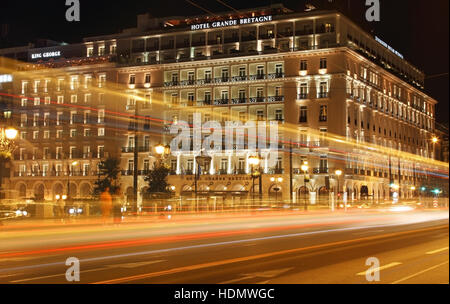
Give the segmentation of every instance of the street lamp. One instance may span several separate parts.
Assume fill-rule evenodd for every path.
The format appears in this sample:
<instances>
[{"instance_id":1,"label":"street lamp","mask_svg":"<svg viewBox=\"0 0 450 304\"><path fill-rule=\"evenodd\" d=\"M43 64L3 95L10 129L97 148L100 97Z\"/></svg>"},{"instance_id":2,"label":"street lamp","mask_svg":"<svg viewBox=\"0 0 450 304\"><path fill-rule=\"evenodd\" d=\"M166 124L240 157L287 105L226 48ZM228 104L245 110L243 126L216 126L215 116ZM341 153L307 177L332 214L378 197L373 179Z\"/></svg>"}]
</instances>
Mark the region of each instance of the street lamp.
<instances>
[{"instance_id":1,"label":"street lamp","mask_svg":"<svg viewBox=\"0 0 450 304\"><path fill-rule=\"evenodd\" d=\"M258 166L260 162L260 159L256 156L251 156L248 158L248 162L251 166L252 187L252 199L254 202L255 188L255 180L258 176L260 174L257 174L254 170L255 166Z\"/></svg>"},{"instance_id":2,"label":"street lamp","mask_svg":"<svg viewBox=\"0 0 450 304\"><path fill-rule=\"evenodd\" d=\"M337 195L338 201L340 197L340 192L339 179L342 174L342 170L339 170L339 169L335 171L335 175L338 177L336 177L337 183ZM338 202L337 200L337 205L339 205L339 200ZM347 203L345 202L344 202L345 204Z\"/></svg>"},{"instance_id":3,"label":"street lamp","mask_svg":"<svg viewBox=\"0 0 450 304\"><path fill-rule=\"evenodd\" d=\"M272 177L269 179L273 182L277 181L279 183L283 182L283 178L282 177L274 178L276 177ZM277 203L277 194L279 190L280 192L280 189L277 184L275 184L275 188L272 189L275 191L275 200Z\"/></svg>"},{"instance_id":4,"label":"street lamp","mask_svg":"<svg viewBox=\"0 0 450 304\"><path fill-rule=\"evenodd\" d=\"M307 207L306 194L306 175L309 168L308 163L306 161L302 164L301 169L304 174L304 188L305 192L304 201L304 210L307 211Z\"/></svg>"},{"instance_id":5,"label":"street lamp","mask_svg":"<svg viewBox=\"0 0 450 304\"><path fill-rule=\"evenodd\" d=\"M18 130L17 130L13 128L8 128L4 130L5 135L7 139L12 140L16 138L18 134Z\"/></svg>"},{"instance_id":6,"label":"street lamp","mask_svg":"<svg viewBox=\"0 0 450 304\"><path fill-rule=\"evenodd\" d=\"M162 156L163 155L165 151L165 147L161 144L160 144L155 147L155 151L158 155Z\"/></svg>"},{"instance_id":7,"label":"street lamp","mask_svg":"<svg viewBox=\"0 0 450 304\"><path fill-rule=\"evenodd\" d=\"M70 172L68 172L67 187L67 194L66 198L70 198ZM76 161L74 161L71 163L72 169L71 171L73 172L73 166L75 166L79 163Z\"/></svg>"}]
</instances>

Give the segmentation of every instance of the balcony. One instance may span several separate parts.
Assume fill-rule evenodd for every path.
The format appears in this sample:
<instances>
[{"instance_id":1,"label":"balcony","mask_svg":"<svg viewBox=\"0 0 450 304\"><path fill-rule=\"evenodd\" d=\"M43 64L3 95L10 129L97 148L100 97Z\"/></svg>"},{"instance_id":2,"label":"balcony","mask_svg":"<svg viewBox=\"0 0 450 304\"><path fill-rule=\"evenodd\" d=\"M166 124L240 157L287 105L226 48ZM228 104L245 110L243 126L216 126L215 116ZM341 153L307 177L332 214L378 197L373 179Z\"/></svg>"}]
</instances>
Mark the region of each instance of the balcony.
<instances>
[{"instance_id":1,"label":"balcony","mask_svg":"<svg viewBox=\"0 0 450 304\"><path fill-rule=\"evenodd\" d=\"M323 167L321 168L313 168L313 174L327 174L329 172L328 168L323 168Z\"/></svg>"},{"instance_id":2,"label":"balcony","mask_svg":"<svg viewBox=\"0 0 450 304\"><path fill-rule=\"evenodd\" d=\"M175 86L179 85L179 82L177 81L170 81L168 82L164 82L164 86L167 87L171 86Z\"/></svg>"},{"instance_id":3,"label":"balcony","mask_svg":"<svg viewBox=\"0 0 450 304\"><path fill-rule=\"evenodd\" d=\"M263 102L265 102L265 97L250 97L249 100L250 103Z\"/></svg>"},{"instance_id":4,"label":"balcony","mask_svg":"<svg viewBox=\"0 0 450 304\"><path fill-rule=\"evenodd\" d=\"M212 78L206 78L204 79L200 79L196 81L197 85L200 85L212 83Z\"/></svg>"},{"instance_id":5,"label":"balcony","mask_svg":"<svg viewBox=\"0 0 450 304\"><path fill-rule=\"evenodd\" d=\"M282 78L286 75L283 74L285 73L279 72L275 73L271 73L267 75L267 79L271 79Z\"/></svg>"},{"instance_id":6,"label":"balcony","mask_svg":"<svg viewBox=\"0 0 450 304\"><path fill-rule=\"evenodd\" d=\"M132 104L128 104L130 105L126 105L126 110L128 111L135 110L136 109L136 105Z\"/></svg>"},{"instance_id":7,"label":"balcony","mask_svg":"<svg viewBox=\"0 0 450 304\"><path fill-rule=\"evenodd\" d=\"M232 82L245 81L247 80L247 76L245 75L242 75L238 76L233 76L231 79Z\"/></svg>"},{"instance_id":8,"label":"balcony","mask_svg":"<svg viewBox=\"0 0 450 304\"><path fill-rule=\"evenodd\" d=\"M327 98L329 97L329 93L327 92L320 92L317 94L317 98L321 99L322 98Z\"/></svg>"},{"instance_id":9,"label":"balcony","mask_svg":"<svg viewBox=\"0 0 450 304\"><path fill-rule=\"evenodd\" d=\"M244 98L234 98L230 101L232 101L232 104L244 104L248 101L247 100L244 96Z\"/></svg>"},{"instance_id":10,"label":"balcony","mask_svg":"<svg viewBox=\"0 0 450 304\"><path fill-rule=\"evenodd\" d=\"M224 83L229 81L229 77L218 77L214 79L214 82L217 83Z\"/></svg>"},{"instance_id":11,"label":"balcony","mask_svg":"<svg viewBox=\"0 0 450 304\"><path fill-rule=\"evenodd\" d=\"M267 98L267 102L284 102L284 96L270 96L268 97Z\"/></svg>"},{"instance_id":12,"label":"balcony","mask_svg":"<svg viewBox=\"0 0 450 304\"><path fill-rule=\"evenodd\" d=\"M184 80L180 81L180 83L179 84L183 86L190 85L195 85L196 83L197 82L193 79L188 79L190 80Z\"/></svg>"},{"instance_id":13,"label":"balcony","mask_svg":"<svg viewBox=\"0 0 450 304\"><path fill-rule=\"evenodd\" d=\"M257 74L255 75L251 75L249 76L249 80L258 80L265 79L265 74Z\"/></svg>"},{"instance_id":14,"label":"balcony","mask_svg":"<svg viewBox=\"0 0 450 304\"><path fill-rule=\"evenodd\" d=\"M227 105L229 103L229 99L215 99L214 101L214 105Z\"/></svg>"}]
</instances>

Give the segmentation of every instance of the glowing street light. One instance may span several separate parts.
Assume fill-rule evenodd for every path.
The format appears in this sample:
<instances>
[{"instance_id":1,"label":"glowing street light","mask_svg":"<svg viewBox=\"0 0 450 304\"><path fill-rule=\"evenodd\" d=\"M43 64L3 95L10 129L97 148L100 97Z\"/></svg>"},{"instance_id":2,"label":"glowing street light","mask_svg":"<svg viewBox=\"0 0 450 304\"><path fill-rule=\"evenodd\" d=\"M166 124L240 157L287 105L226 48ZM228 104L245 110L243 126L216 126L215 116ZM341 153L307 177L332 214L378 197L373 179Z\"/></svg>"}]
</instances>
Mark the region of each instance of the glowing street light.
<instances>
[{"instance_id":1,"label":"glowing street light","mask_svg":"<svg viewBox=\"0 0 450 304\"><path fill-rule=\"evenodd\" d=\"M18 130L17 130L13 128L8 128L4 130L5 135L7 139L12 140L16 138L18 134Z\"/></svg>"},{"instance_id":2,"label":"glowing street light","mask_svg":"<svg viewBox=\"0 0 450 304\"><path fill-rule=\"evenodd\" d=\"M432 140L433 143L436 143L440 140L436 137L433 137Z\"/></svg>"},{"instance_id":3,"label":"glowing street light","mask_svg":"<svg viewBox=\"0 0 450 304\"><path fill-rule=\"evenodd\" d=\"M155 148L155 152L159 155L163 155L165 151L165 145L164 147L161 143L159 146L158 144Z\"/></svg>"}]
</instances>

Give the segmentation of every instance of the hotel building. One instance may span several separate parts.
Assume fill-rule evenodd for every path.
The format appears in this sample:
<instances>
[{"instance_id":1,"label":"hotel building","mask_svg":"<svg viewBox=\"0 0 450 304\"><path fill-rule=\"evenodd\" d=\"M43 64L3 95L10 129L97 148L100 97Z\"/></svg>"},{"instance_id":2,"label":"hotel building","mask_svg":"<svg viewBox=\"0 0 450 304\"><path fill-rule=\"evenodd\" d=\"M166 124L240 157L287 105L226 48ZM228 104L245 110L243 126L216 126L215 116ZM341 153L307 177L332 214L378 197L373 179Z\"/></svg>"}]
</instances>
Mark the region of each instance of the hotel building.
<instances>
[{"instance_id":1,"label":"hotel building","mask_svg":"<svg viewBox=\"0 0 450 304\"><path fill-rule=\"evenodd\" d=\"M156 19L143 15L138 16L137 27L112 35L86 38L82 43L29 50L29 60L14 73L14 94L18 97L14 114L20 134L19 146L14 157L10 183L17 197L37 197L49 199L70 189L70 196L76 198L90 197L96 179L98 162L108 156L121 158L120 184L129 199L133 197L133 187L138 184L138 201L142 202L146 186L143 177L158 159L153 148L159 144L170 144L175 135L170 133L171 125L186 121L191 127L198 112L202 123L215 120L224 126L226 121L278 123L278 145L269 149L260 144L252 151L245 142L243 149L222 147L210 155L210 160L197 163L201 150L194 147L188 151L172 151L164 160L171 168L169 184L175 186L175 195L192 196L196 186L198 195L238 199L261 194L264 198L297 199L304 195L317 199L337 191L346 193L348 199L366 197L377 199L390 198L392 184L398 185L400 197L413 197L412 187L422 185L439 166L432 162L435 106L437 101L423 93L424 74L404 59L402 55L380 39L369 34L345 16L335 11L316 11L296 13L280 5L212 16L179 17ZM252 168L248 161L250 156L259 156L259 168ZM276 161L268 162L268 154L278 152ZM262 173L255 182L251 175L255 170ZM300 167L307 162L309 169L305 172ZM203 127L202 140L209 134ZM196 183L195 173L201 173ZM339 168L341 175L334 174Z\"/></svg>"}]
</instances>

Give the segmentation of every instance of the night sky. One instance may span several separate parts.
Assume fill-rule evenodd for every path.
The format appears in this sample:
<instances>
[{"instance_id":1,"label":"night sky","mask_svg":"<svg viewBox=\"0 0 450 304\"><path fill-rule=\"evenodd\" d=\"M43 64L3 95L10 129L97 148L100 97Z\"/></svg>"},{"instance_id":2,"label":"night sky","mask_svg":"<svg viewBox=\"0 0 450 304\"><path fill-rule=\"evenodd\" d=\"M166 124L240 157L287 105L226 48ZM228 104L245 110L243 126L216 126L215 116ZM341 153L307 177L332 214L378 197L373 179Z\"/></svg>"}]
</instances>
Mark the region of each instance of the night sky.
<instances>
[{"instance_id":1,"label":"night sky","mask_svg":"<svg viewBox=\"0 0 450 304\"><path fill-rule=\"evenodd\" d=\"M14 1L2 0L0 4L0 25L8 24L7 31L5 26L0 27L0 47L24 45L39 38L68 42L80 42L83 37L116 33L122 29L136 26L136 14L148 12L155 17L170 16L182 16L206 14L202 9L196 7L184 0L168 0L164 1L142 0L113 1L109 0L81 0L81 22L69 22L65 21L65 12L67 8L64 0ZM448 123L449 97L449 79L448 75L449 59L449 0L381 0L381 21L369 23L364 21L365 7L365 0L335 0L351 8L347 13L369 31L375 34L405 56L406 59L423 71L428 76L425 87L428 94L439 101L437 109L437 122ZM287 0L283 1L257 0L221 0L237 10L267 5L274 3L282 3L287 7L296 11L302 11L306 2L313 3L318 6L332 0ZM215 0L191 0L206 10L216 13L231 10Z\"/></svg>"}]
</instances>

